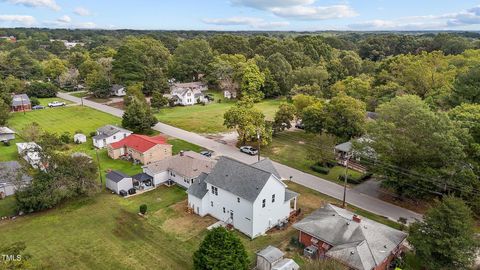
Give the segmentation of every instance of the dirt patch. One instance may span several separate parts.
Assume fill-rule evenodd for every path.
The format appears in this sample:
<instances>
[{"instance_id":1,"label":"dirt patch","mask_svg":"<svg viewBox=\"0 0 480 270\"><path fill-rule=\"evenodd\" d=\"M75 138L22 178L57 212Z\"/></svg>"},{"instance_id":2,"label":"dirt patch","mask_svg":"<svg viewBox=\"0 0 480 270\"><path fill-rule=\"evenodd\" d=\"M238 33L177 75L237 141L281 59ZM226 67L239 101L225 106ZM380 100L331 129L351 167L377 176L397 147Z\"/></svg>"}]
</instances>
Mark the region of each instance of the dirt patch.
<instances>
[{"instance_id":1,"label":"dirt patch","mask_svg":"<svg viewBox=\"0 0 480 270\"><path fill-rule=\"evenodd\" d=\"M272 153L275 154L280 154L280 153L282 149L279 147L272 147L271 150Z\"/></svg>"},{"instance_id":2,"label":"dirt patch","mask_svg":"<svg viewBox=\"0 0 480 270\"><path fill-rule=\"evenodd\" d=\"M175 204L169 207L169 208L175 212L174 218L170 218L163 223L162 228L165 231L174 233L178 237L183 240L187 240L199 234L210 225L214 224L217 220L209 216L201 217L195 214L187 212L187 200Z\"/></svg>"},{"instance_id":3,"label":"dirt patch","mask_svg":"<svg viewBox=\"0 0 480 270\"><path fill-rule=\"evenodd\" d=\"M234 132L228 132L212 134L206 134L204 135L205 137L216 141L217 142L235 147L237 143L238 138L238 134L237 133L233 131Z\"/></svg>"},{"instance_id":4,"label":"dirt patch","mask_svg":"<svg viewBox=\"0 0 480 270\"><path fill-rule=\"evenodd\" d=\"M117 102L106 104L109 106L116 108L121 109L123 110L125 106L124 105L123 101L119 102Z\"/></svg>"}]
</instances>

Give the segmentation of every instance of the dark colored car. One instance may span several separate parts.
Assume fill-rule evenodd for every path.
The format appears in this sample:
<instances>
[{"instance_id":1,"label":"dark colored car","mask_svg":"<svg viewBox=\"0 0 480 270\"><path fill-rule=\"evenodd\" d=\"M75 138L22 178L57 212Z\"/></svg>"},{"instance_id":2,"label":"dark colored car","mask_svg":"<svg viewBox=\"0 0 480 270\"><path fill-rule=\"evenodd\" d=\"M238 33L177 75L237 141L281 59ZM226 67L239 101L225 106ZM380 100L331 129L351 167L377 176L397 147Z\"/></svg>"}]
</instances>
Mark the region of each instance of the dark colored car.
<instances>
[{"instance_id":1,"label":"dark colored car","mask_svg":"<svg viewBox=\"0 0 480 270\"><path fill-rule=\"evenodd\" d=\"M37 105L32 107L33 110L38 110L46 108L45 107L41 105Z\"/></svg>"},{"instance_id":2,"label":"dark colored car","mask_svg":"<svg viewBox=\"0 0 480 270\"><path fill-rule=\"evenodd\" d=\"M211 157L212 156L212 152L210 151L204 150L206 151L201 151L200 154L207 157Z\"/></svg>"}]
</instances>

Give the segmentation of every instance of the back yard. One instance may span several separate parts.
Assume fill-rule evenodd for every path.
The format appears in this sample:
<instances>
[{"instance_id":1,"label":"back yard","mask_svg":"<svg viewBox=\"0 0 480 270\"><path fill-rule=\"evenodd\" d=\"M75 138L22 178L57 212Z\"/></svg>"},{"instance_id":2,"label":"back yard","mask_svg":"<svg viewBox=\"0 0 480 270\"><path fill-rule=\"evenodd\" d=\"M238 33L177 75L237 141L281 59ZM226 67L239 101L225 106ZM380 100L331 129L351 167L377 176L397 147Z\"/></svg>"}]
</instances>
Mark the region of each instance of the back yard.
<instances>
[{"instance_id":1,"label":"back yard","mask_svg":"<svg viewBox=\"0 0 480 270\"><path fill-rule=\"evenodd\" d=\"M218 92L211 92L214 93L215 101L204 106L202 105L187 106L185 107L179 106L171 108L165 108L160 110L156 115L159 121L183 129L199 133L215 133L227 131L228 129L223 126L223 114L232 106L234 106L235 102L224 99ZM267 119L272 119L278 107L284 100L280 99L276 99L272 100L265 100L254 105L266 115ZM221 103L217 102L222 99Z\"/></svg>"},{"instance_id":2,"label":"back yard","mask_svg":"<svg viewBox=\"0 0 480 270\"><path fill-rule=\"evenodd\" d=\"M176 187L159 187L159 189L126 199L104 192L92 197L75 200L52 210L30 215L11 221L0 222L0 233L2 237L2 243L26 242L27 250L32 256L33 265L40 268L51 269L63 268L67 263L71 269L153 269L161 267L163 269L192 269L192 255L205 235L207 227L216 221L208 216L203 218L186 212L186 195L183 189ZM285 230L271 232L252 241L242 234L238 234L247 248L250 258L254 263L254 253L269 244L277 246L285 250L291 239L297 233L291 226ZM306 215L328 201L337 202L319 193L289 182L289 188L301 194L298 205ZM398 224L356 209L352 209L360 214L394 226ZM137 215L139 205L144 203L148 204L148 218L143 218ZM294 248L289 247L291 257L297 259L301 265L304 261Z\"/></svg>"}]
</instances>

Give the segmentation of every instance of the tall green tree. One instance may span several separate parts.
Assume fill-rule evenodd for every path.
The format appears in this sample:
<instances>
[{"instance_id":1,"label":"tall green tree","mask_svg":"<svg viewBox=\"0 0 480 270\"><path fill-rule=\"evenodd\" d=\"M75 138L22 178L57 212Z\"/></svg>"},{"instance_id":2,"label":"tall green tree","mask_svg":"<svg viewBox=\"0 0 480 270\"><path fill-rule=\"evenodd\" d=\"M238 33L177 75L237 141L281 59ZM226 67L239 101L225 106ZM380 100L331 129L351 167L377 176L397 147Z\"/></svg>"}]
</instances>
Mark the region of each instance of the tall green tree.
<instances>
[{"instance_id":1,"label":"tall green tree","mask_svg":"<svg viewBox=\"0 0 480 270\"><path fill-rule=\"evenodd\" d=\"M364 102L345 95L340 95L331 99L330 102L325 105L325 118L324 127L327 132L331 134L347 140L360 136L364 133L366 114L366 106Z\"/></svg>"},{"instance_id":2,"label":"tall green tree","mask_svg":"<svg viewBox=\"0 0 480 270\"><path fill-rule=\"evenodd\" d=\"M88 74L85 81L87 86L87 89L91 91L95 97L101 98L105 98L110 96L111 92L111 87L109 79L107 74L102 70L94 70L94 71Z\"/></svg>"},{"instance_id":3,"label":"tall green tree","mask_svg":"<svg viewBox=\"0 0 480 270\"><path fill-rule=\"evenodd\" d=\"M218 227L208 232L205 238L200 245L199 249L194 253L193 257L194 269L199 270L215 269L234 270L245 270L249 269L249 262L248 255L243 244L237 236L232 232L228 231L222 227Z\"/></svg>"},{"instance_id":4,"label":"tall green tree","mask_svg":"<svg viewBox=\"0 0 480 270\"><path fill-rule=\"evenodd\" d=\"M452 98L452 102L454 105L458 105L462 103L480 103L480 66L476 66L471 68L467 71L463 73L463 72L458 74L455 80L453 93Z\"/></svg>"},{"instance_id":5,"label":"tall green tree","mask_svg":"<svg viewBox=\"0 0 480 270\"><path fill-rule=\"evenodd\" d=\"M423 221L419 221L411 225L408 240L413 247L416 255L427 269L470 269L475 259L477 250L480 246L480 239L475 234L474 226L475 226L471 211L461 199L450 197L445 197L442 201L428 211L425 215Z\"/></svg>"},{"instance_id":6,"label":"tall green tree","mask_svg":"<svg viewBox=\"0 0 480 270\"><path fill-rule=\"evenodd\" d=\"M289 63L281 53L276 53L267 58L267 66L271 73L273 78L278 86L278 91L273 95L269 95L271 96L286 95L289 91L289 84L288 79L292 71L292 67Z\"/></svg>"},{"instance_id":7,"label":"tall green tree","mask_svg":"<svg viewBox=\"0 0 480 270\"><path fill-rule=\"evenodd\" d=\"M158 121L146 103L136 100L138 99L133 99L127 107L122 117L122 126L136 133L148 133L151 129Z\"/></svg>"},{"instance_id":8,"label":"tall green tree","mask_svg":"<svg viewBox=\"0 0 480 270\"><path fill-rule=\"evenodd\" d=\"M256 63L252 59L248 61L243 69L241 84L241 98L247 98L251 99L255 102L258 102L263 99L264 95L260 90L263 85L264 85L265 81L265 76L260 70Z\"/></svg>"},{"instance_id":9,"label":"tall green tree","mask_svg":"<svg viewBox=\"0 0 480 270\"><path fill-rule=\"evenodd\" d=\"M280 132L286 130L284 129L289 129L292 127L291 122L294 120L295 116L296 109L295 108L292 104L286 103L282 103L279 107L275 114L274 118L273 125L274 132Z\"/></svg>"},{"instance_id":10,"label":"tall green tree","mask_svg":"<svg viewBox=\"0 0 480 270\"><path fill-rule=\"evenodd\" d=\"M6 103L3 99L0 98L0 126L6 126L9 118L10 116L10 105Z\"/></svg>"},{"instance_id":11,"label":"tall green tree","mask_svg":"<svg viewBox=\"0 0 480 270\"><path fill-rule=\"evenodd\" d=\"M179 80L184 81L199 80L199 75L208 73L210 64L213 60L213 54L208 42L202 39L193 39L184 41L176 48L169 66L169 71L171 75Z\"/></svg>"}]
</instances>

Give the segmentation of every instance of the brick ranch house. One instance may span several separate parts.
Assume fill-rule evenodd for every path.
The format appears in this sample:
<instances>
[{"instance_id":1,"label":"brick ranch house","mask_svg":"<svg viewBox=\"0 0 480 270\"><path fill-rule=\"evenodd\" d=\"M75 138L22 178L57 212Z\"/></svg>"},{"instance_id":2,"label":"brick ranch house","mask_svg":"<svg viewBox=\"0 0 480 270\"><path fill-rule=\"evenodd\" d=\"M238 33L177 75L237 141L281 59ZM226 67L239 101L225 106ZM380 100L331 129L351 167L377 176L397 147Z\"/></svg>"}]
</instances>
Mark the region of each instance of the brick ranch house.
<instances>
[{"instance_id":1,"label":"brick ranch house","mask_svg":"<svg viewBox=\"0 0 480 270\"><path fill-rule=\"evenodd\" d=\"M172 145L168 144L166 138L162 136L149 137L144 135L133 134L117 142L112 143L107 146L108 156L114 159L117 159L121 157L125 157L130 159L137 163L145 164L149 164L153 162L160 161L168 157L172 156Z\"/></svg>"},{"instance_id":2,"label":"brick ranch house","mask_svg":"<svg viewBox=\"0 0 480 270\"><path fill-rule=\"evenodd\" d=\"M361 270L386 270L394 258L398 257L403 251L403 243L407 236L406 233L368 219L360 217L342 208L327 204L302 220L294 224L294 228L299 231L299 241L311 250L317 250L313 257L322 258L329 258L338 261L350 269Z\"/></svg>"}]
</instances>

